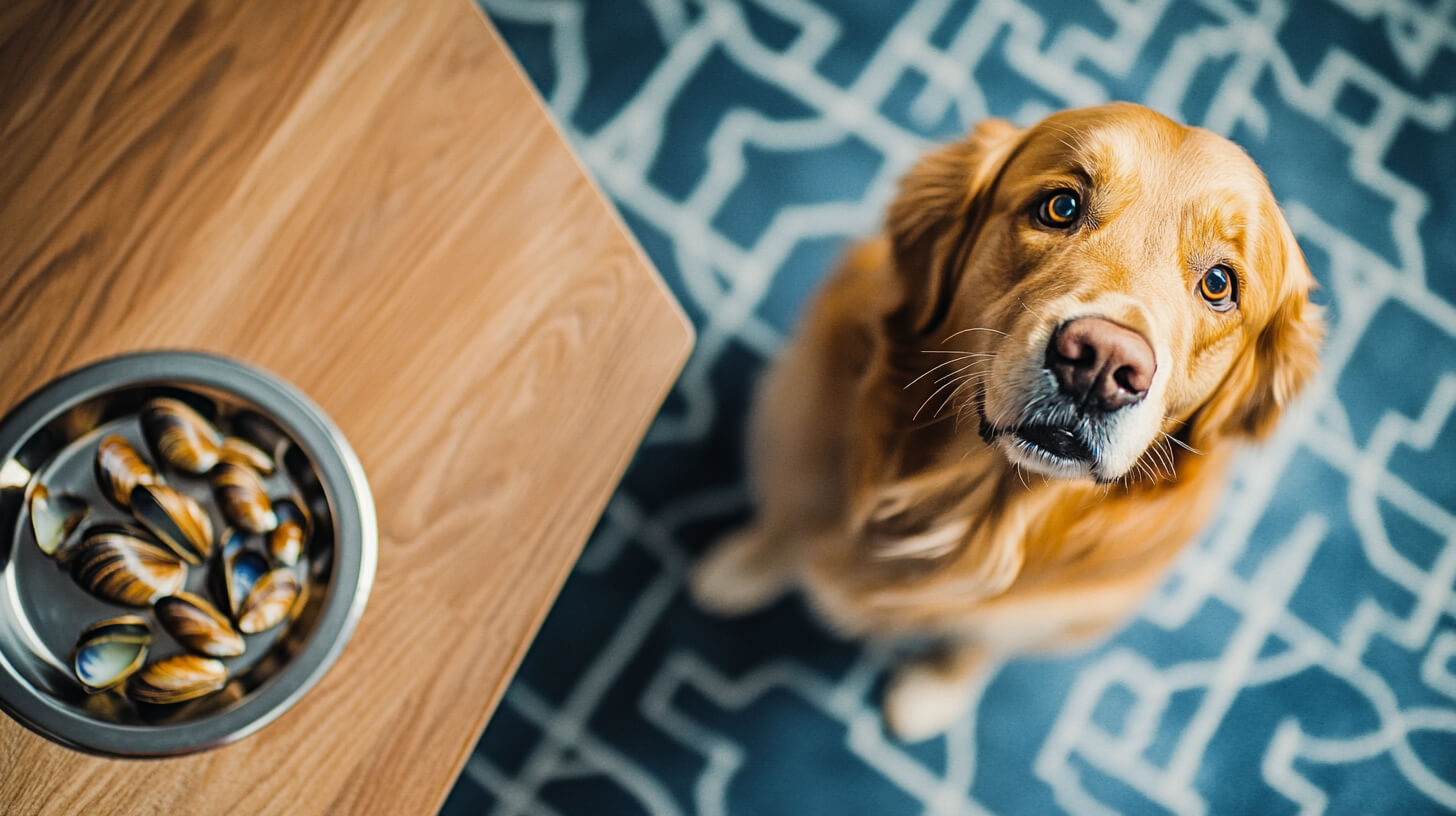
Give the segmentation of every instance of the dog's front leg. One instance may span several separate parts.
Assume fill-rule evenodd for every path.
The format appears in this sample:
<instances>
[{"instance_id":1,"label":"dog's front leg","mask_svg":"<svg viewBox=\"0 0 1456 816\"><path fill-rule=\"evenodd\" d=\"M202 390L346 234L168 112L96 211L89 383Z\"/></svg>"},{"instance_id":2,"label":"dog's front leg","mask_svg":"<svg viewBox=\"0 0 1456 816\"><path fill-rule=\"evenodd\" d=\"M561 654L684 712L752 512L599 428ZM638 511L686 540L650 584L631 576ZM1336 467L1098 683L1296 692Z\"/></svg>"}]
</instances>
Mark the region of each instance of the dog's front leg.
<instances>
[{"instance_id":1,"label":"dog's front leg","mask_svg":"<svg viewBox=\"0 0 1456 816\"><path fill-rule=\"evenodd\" d=\"M732 533L714 545L694 566L689 577L689 590L695 602L703 609L722 616L736 616L751 613L768 605L793 586L797 567L795 544L761 523L756 523Z\"/></svg>"},{"instance_id":2,"label":"dog's front leg","mask_svg":"<svg viewBox=\"0 0 1456 816\"><path fill-rule=\"evenodd\" d=\"M881 704L885 717L885 724L894 736L907 742L919 742L942 733L970 710L977 684L996 660L996 655L989 648L965 641L943 644L925 655L908 660L895 669Z\"/></svg>"},{"instance_id":3,"label":"dog's front leg","mask_svg":"<svg viewBox=\"0 0 1456 816\"><path fill-rule=\"evenodd\" d=\"M984 646L967 642L949 642L941 645L929 653L907 661L894 670L882 702L883 714L888 728L897 738L909 742L918 742L942 733L968 712L973 700L973 690L994 661L995 655Z\"/></svg>"}]
</instances>

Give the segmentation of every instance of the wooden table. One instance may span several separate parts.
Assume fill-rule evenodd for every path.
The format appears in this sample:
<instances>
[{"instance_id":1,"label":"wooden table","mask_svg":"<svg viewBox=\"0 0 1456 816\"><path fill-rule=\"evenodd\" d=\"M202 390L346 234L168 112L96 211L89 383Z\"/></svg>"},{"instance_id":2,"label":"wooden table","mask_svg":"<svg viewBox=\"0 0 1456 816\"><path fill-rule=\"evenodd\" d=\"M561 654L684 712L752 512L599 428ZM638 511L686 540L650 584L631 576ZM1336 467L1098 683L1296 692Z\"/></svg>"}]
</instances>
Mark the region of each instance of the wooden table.
<instances>
[{"instance_id":1,"label":"wooden table","mask_svg":"<svg viewBox=\"0 0 1456 816\"><path fill-rule=\"evenodd\" d=\"M255 736L223 749L167 761L107 761L60 748L0 716L0 813L35 813L430 813L444 798L691 345L691 329L641 254L572 157L502 43L470 0L72 3L24 0L0 5L0 411L61 372L107 355L143 348L182 347L221 352L280 374L310 394L350 438L371 480L381 525L379 570L367 612L341 660L300 704Z\"/></svg>"}]
</instances>

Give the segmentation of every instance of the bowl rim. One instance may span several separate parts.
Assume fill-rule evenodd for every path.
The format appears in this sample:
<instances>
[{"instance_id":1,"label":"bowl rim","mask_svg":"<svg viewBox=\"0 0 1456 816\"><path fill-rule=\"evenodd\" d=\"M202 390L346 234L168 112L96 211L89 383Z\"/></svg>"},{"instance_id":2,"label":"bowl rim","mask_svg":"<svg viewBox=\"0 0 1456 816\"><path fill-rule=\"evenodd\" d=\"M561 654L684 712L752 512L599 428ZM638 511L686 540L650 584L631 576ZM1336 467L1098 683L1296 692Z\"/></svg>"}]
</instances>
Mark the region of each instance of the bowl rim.
<instances>
[{"instance_id":1,"label":"bowl rim","mask_svg":"<svg viewBox=\"0 0 1456 816\"><path fill-rule=\"evenodd\" d=\"M336 504L333 578L317 623L301 649L271 679L233 707L194 721L148 725L110 723L92 718L33 687L0 649L0 709L29 729L60 744L89 753L117 757L163 757L202 751L240 740L278 718L323 678L351 638L368 600L377 564L377 519L365 471L345 437L321 409L288 382L238 360L202 351L150 350L111 356L58 376L28 395L0 419L0 462L9 461L32 434L71 407L114 390L147 385L200 386L233 395L263 410L310 454L313 466Z\"/></svg>"}]
</instances>

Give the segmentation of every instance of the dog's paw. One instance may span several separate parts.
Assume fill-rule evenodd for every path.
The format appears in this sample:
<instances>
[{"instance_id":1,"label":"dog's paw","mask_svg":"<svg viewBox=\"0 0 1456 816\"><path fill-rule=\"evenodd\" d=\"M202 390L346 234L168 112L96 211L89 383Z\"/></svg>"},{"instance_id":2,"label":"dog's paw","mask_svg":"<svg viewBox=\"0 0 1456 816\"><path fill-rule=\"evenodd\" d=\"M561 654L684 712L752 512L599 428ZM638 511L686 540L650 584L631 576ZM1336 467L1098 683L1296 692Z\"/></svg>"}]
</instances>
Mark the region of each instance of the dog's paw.
<instances>
[{"instance_id":1,"label":"dog's paw","mask_svg":"<svg viewBox=\"0 0 1456 816\"><path fill-rule=\"evenodd\" d=\"M972 698L968 677L950 674L927 662L915 661L900 667L890 681L883 700L882 708L887 728L895 737L906 742L919 742L941 734L968 712Z\"/></svg>"},{"instance_id":2,"label":"dog's paw","mask_svg":"<svg viewBox=\"0 0 1456 816\"><path fill-rule=\"evenodd\" d=\"M765 558L764 545L758 538L756 530L748 529L732 534L711 548L692 569L688 584L689 592L698 606L709 612L723 616L737 616L747 614L767 606L787 589L791 579L786 568Z\"/></svg>"}]
</instances>

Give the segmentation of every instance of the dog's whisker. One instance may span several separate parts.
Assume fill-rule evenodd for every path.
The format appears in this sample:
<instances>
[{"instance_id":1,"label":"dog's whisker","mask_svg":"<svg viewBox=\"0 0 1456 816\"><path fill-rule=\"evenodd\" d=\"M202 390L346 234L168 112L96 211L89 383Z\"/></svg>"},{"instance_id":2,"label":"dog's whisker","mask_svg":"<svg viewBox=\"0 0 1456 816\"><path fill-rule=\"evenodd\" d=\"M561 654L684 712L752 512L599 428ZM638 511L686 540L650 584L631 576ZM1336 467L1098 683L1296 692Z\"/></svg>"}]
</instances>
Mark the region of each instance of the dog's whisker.
<instances>
[{"instance_id":1,"label":"dog's whisker","mask_svg":"<svg viewBox=\"0 0 1456 816\"><path fill-rule=\"evenodd\" d=\"M974 366L983 365L991 361L983 358L981 359L973 359L967 366ZM965 362L966 358L959 358L950 362L954 363ZM935 367L937 368L944 367L945 363L940 364L942 365ZM946 375L942 375L943 378Z\"/></svg>"},{"instance_id":2,"label":"dog's whisker","mask_svg":"<svg viewBox=\"0 0 1456 816\"><path fill-rule=\"evenodd\" d=\"M953 402L958 395L969 385L977 384L984 381L991 372L974 372L961 378L955 388L937 410L937 416L949 405ZM958 429L959 419L957 419L957 427ZM958 410L957 417L961 413Z\"/></svg>"},{"instance_id":3,"label":"dog's whisker","mask_svg":"<svg viewBox=\"0 0 1456 816\"><path fill-rule=\"evenodd\" d=\"M959 434L962 421L968 421L974 418L971 409L974 404L974 400L966 400L963 404L957 407L955 414L955 422L954 429ZM963 455L962 460L969 455L969 450Z\"/></svg>"},{"instance_id":4,"label":"dog's whisker","mask_svg":"<svg viewBox=\"0 0 1456 816\"><path fill-rule=\"evenodd\" d=\"M1166 439L1155 439L1145 454L1151 465L1155 463L1160 474L1166 474L1169 480L1177 481L1176 460L1172 446L1166 440L1176 441L1173 437L1163 434Z\"/></svg>"},{"instance_id":5,"label":"dog's whisker","mask_svg":"<svg viewBox=\"0 0 1456 816\"><path fill-rule=\"evenodd\" d=\"M1175 436L1168 434L1165 432L1159 432L1170 442L1196 455L1205 455L1205 453L1194 448Z\"/></svg>"},{"instance_id":6,"label":"dog's whisker","mask_svg":"<svg viewBox=\"0 0 1456 816\"><path fill-rule=\"evenodd\" d=\"M1173 464L1169 453L1162 444L1158 443L1153 446L1160 472L1165 472L1167 476L1170 480L1176 480L1176 470Z\"/></svg>"},{"instance_id":7,"label":"dog's whisker","mask_svg":"<svg viewBox=\"0 0 1456 816\"><path fill-rule=\"evenodd\" d=\"M973 327L960 330L950 335L941 341L942 345L958 336L965 333L979 331L990 332L1004 336L1008 336L1006 332L991 328L983 327Z\"/></svg>"},{"instance_id":8,"label":"dog's whisker","mask_svg":"<svg viewBox=\"0 0 1456 816\"><path fill-rule=\"evenodd\" d=\"M1158 456L1159 466L1166 474L1169 480L1176 480L1177 476L1175 467L1172 462L1168 457L1168 452L1161 446L1155 446Z\"/></svg>"},{"instance_id":9,"label":"dog's whisker","mask_svg":"<svg viewBox=\"0 0 1456 816\"><path fill-rule=\"evenodd\" d=\"M1158 474L1162 474L1163 464L1161 457L1161 448L1156 442L1149 446L1139 461Z\"/></svg>"},{"instance_id":10,"label":"dog's whisker","mask_svg":"<svg viewBox=\"0 0 1456 816\"><path fill-rule=\"evenodd\" d=\"M955 398L966 386L982 383L989 376L990 372L973 372L962 377L947 384L948 385L954 383L955 387L946 399L937 410L936 417L949 405L953 402Z\"/></svg>"},{"instance_id":11,"label":"dog's whisker","mask_svg":"<svg viewBox=\"0 0 1456 816\"><path fill-rule=\"evenodd\" d=\"M931 393L912 416L911 422L916 421L920 414L929 403L942 392L953 385L956 381L952 381L941 386ZM939 416L938 411L935 416Z\"/></svg>"},{"instance_id":12,"label":"dog's whisker","mask_svg":"<svg viewBox=\"0 0 1456 816\"><path fill-rule=\"evenodd\" d=\"M907 389L926 376L935 371L943 367L961 362L974 356L974 353L964 353L959 357L945 361L918 375L904 386L902 390Z\"/></svg>"},{"instance_id":13,"label":"dog's whisker","mask_svg":"<svg viewBox=\"0 0 1456 816\"><path fill-rule=\"evenodd\" d=\"M957 393L954 389L949 396L944 400L936 411L935 416L939 416L951 402Z\"/></svg>"},{"instance_id":14,"label":"dog's whisker","mask_svg":"<svg viewBox=\"0 0 1456 816\"><path fill-rule=\"evenodd\" d=\"M955 429L959 431L960 424L962 420L972 415L973 410L977 403L977 396L983 393L983 389L977 388L967 395L967 399L957 408ZM963 455L962 460L969 455L969 450Z\"/></svg>"},{"instance_id":15,"label":"dog's whisker","mask_svg":"<svg viewBox=\"0 0 1456 816\"><path fill-rule=\"evenodd\" d=\"M942 382L950 378L964 373L969 371L965 376L970 377L977 377L983 379L990 377L994 372L987 370L971 371L979 363L973 363L952 373L943 375L936 380L937 383Z\"/></svg>"},{"instance_id":16,"label":"dog's whisker","mask_svg":"<svg viewBox=\"0 0 1456 816\"><path fill-rule=\"evenodd\" d=\"M1026 303L1024 299L1018 298L1018 303L1029 313L1040 320L1046 322L1044 316L1040 313L1034 310Z\"/></svg>"}]
</instances>

